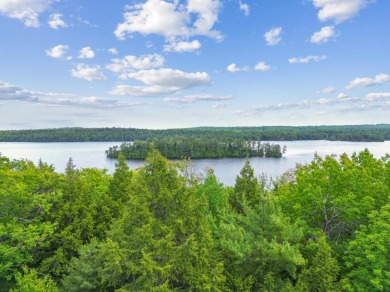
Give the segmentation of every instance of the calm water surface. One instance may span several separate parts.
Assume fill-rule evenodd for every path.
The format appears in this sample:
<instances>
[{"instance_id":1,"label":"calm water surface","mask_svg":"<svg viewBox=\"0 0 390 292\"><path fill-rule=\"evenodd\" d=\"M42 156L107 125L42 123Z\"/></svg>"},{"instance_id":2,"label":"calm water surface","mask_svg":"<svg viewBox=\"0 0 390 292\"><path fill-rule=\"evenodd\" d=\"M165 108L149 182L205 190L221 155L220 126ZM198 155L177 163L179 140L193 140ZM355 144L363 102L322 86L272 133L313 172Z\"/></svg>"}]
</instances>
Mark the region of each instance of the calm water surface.
<instances>
[{"instance_id":1,"label":"calm water surface","mask_svg":"<svg viewBox=\"0 0 390 292\"><path fill-rule=\"evenodd\" d=\"M41 159L46 162L55 166L56 170L60 172L64 171L69 158L72 157L74 164L79 168L86 168L90 167L105 168L111 173L115 170L115 160L106 158L105 154L105 150L112 146L121 144L116 142L88 142L66 143L16 143L0 142L0 153L4 156L14 159L29 159L36 163ZM375 157L379 158L387 153L390 153L390 141L382 142L353 142L325 141L322 140L318 141L293 141L273 142L282 145L287 145L287 153L281 158L251 158L251 163L257 175L265 173L268 178L272 177L275 178L292 168L298 163L302 164L310 162L313 158L315 152L322 156L333 154L338 155L345 153L350 155L354 152L358 152L368 148ZM222 159L206 159L196 160L192 162L194 168L199 172L203 172L210 167L214 169L216 175L220 181L226 185L234 185L235 178L243 166L245 159L237 158L224 158ZM144 164L142 161L138 161L128 160L129 168L135 169Z\"/></svg>"}]
</instances>

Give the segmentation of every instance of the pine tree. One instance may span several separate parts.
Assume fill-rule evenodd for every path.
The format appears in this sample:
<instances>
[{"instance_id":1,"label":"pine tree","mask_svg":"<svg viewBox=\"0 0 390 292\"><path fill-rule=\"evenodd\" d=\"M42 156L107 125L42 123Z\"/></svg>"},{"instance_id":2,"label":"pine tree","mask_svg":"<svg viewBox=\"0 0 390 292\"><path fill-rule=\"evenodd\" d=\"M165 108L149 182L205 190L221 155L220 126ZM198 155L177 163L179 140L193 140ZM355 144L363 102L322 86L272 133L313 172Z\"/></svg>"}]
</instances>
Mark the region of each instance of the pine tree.
<instances>
[{"instance_id":1,"label":"pine tree","mask_svg":"<svg viewBox=\"0 0 390 292\"><path fill-rule=\"evenodd\" d=\"M259 203L261 198L260 191L260 187L258 179L254 176L254 169L251 167L249 158L247 157L244 165L240 172L240 175L236 177L236 182L234 187L234 191L230 200L232 207L238 212L243 213L243 201L247 202L249 206L253 207Z\"/></svg>"},{"instance_id":2,"label":"pine tree","mask_svg":"<svg viewBox=\"0 0 390 292\"><path fill-rule=\"evenodd\" d=\"M310 260L308 265L299 276L297 287L299 291L321 291L325 292L330 291L338 291L338 284L337 280L339 275L340 268L337 261L332 254L332 248L327 242L326 235L321 235L318 239L316 248L317 250L315 256Z\"/></svg>"},{"instance_id":3,"label":"pine tree","mask_svg":"<svg viewBox=\"0 0 390 292\"><path fill-rule=\"evenodd\" d=\"M166 291L170 289L208 291L218 291L223 287L224 279L222 275L223 266L215 260L213 253L213 241L206 217L206 202L203 197L196 197L191 188L187 187L185 178L179 175L176 166L161 156L156 150L152 150L147 159L147 165L140 169L134 176L129 191L130 199L122 217L115 223L103 250L105 264L102 272L104 281L113 288L123 288L135 291Z\"/></svg>"}]
</instances>

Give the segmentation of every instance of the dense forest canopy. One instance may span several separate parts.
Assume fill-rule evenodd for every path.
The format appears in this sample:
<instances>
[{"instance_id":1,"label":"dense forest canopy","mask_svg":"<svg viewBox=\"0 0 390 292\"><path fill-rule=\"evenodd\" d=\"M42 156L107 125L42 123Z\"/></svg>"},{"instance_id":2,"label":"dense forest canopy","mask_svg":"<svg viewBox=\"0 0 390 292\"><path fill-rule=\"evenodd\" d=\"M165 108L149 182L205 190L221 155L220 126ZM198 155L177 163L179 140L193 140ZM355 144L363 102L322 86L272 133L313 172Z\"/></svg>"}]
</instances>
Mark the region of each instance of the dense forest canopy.
<instances>
[{"instance_id":1,"label":"dense forest canopy","mask_svg":"<svg viewBox=\"0 0 390 292\"><path fill-rule=\"evenodd\" d=\"M194 137L200 137L220 139L229 138L250 140L255 141L281 141L304 140L321 140L344 141L381 141L390 140L390 124L379 124L377 125L330 126L301 126L297 127L279 126L249 127L205 127L176 129L158 130L127 128L66 128L52 129L30 130L6 130L0 131L0 142L77 142L100 141L123 141L146 140L152 138L157 138L181 136Z\"/></svg>"},{"instance_id":2,"label":"dense forest canopy","mask_svg":"<svg viewBox=\"0 0 390 292\"><path fill-rule=\"evenodd\" d=\"M368 150L351 155L316 157L309 164L298 166L273 182L255 176L248 158L237 177L234 187L227 187L220 183L211 169L202 176L191 171L185 161L172 163L155 150L150 150L146 165L136 170L129 170L123 156L119 156L114 174L110 175L104 170L92 168L78 169L70 158L64 173L57 173L52 166L41 161L36 165L28 160L11 160L0 155L0 291L390 291L390 155L377 160Z\"/></svg>"},{"instance_id":3,"label":"dense forest canopy","mask_svg":"<svg viewBox=\"0 0 390 292\"><path fill-rule=\"evenodd\" d=\"M227 138L221 139L189 137L166 137L158 139L149 139L145 141L124 142L119 146L110 147L106 152L107 157L112 158L117 158L120 152L126 159L145 159L150 151L155 148L165 157L171 159L181 159L188 158L192 159L209 158L236 157L281 157L286 150L286 145L282 148L279 144L261 143L257 141L249 141L241 139L235 139Z\"/></svg>"}]
</instances>

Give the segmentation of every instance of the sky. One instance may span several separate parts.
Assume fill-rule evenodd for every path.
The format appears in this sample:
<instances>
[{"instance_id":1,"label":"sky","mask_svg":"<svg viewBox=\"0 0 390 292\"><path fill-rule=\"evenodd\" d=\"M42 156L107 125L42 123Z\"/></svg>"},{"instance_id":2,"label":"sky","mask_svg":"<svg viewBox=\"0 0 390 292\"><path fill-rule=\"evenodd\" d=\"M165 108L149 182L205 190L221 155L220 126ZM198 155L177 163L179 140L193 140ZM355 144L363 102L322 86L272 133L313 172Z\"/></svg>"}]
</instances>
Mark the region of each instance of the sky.
<instances>
[{"instance_id":1,"label":"sky","mask_svg":"<svg viewBox=\"0 0 390 292\"><path fill-rule=\"evenodd\" d=\"M125 0L0 0L0 130L72 127L127 127L161 129L205 126L338 125L390 123L390 0L141 0L137 1Z\"/></svg>"}]
</instances>

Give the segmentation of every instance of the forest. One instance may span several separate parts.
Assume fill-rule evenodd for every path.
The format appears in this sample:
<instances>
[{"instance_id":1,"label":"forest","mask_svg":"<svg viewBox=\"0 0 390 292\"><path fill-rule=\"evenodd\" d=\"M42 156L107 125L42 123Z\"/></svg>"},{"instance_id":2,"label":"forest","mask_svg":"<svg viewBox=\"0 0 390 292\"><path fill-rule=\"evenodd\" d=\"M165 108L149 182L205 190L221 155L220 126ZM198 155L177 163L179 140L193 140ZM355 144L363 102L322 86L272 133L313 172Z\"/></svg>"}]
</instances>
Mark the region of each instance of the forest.
<instances>
[{"instance_id":1,"label":"forest","mask_svg":"<svg viewBox=\"0 0 390 292\"><path fill-rule=\"evenodd\" d=\"M120 152L126 159L145 159L152 148L156 148L163 156L169 159L182 159L187 158L191 159L210 158L235 157L281 157L286 151L286 146L282 147L278 144L262 143L255 141L248 141L241 139L236 139L226 138L222 140L211 138L181 137L167 137L158 139L149 139L145 141L124 142L119 146L110 147L106 152L106 156L110 158L117 158Z\"/></svg>"},{"instance_id":2,"label":"forest","mask_svg":"<svg viewBox=\"0 0 390 292\"><path fill-rule=\"evenodd\" d=\"M390 124L380 124L376 125L322 126L274 126L252 127L206 127L173 129L159 130L128 128L68 128L48 129L26 130L4 130L0 131L0 142L82 142L117 141L122 142L140 140L145 140L153 138L176 137L178 136L223 139L227 138L248 140L255 141L282 141L305 140L319 140L342 141L364 142L373 141L381 142L386 140L390 140Z\"/></svg>"},{"instance_id":3,"label":"forest","mask_svg":"<svg viewBox=\"0 0 390 292\"><path fill-rule=\"evenodd\" d=\"M195 170L185 161L173 162L166 159L157 150L151 149L144 165L136 170L129 169L123 156L119 155L113 175L103 170L92 168L79 169L70 158L64 173L56 172L53 166L41 161L36 164L27 160L12 160L0 155L0 291L333 291L390 291L390 155L377 159L367 150L351 155L315 157L309 164L297 166L280 177L270 180L264 176L256 177L248 157L236 179L234 187L227 187L220 183L211 169L203 173Z\"/></svg>"}]
</instances>

